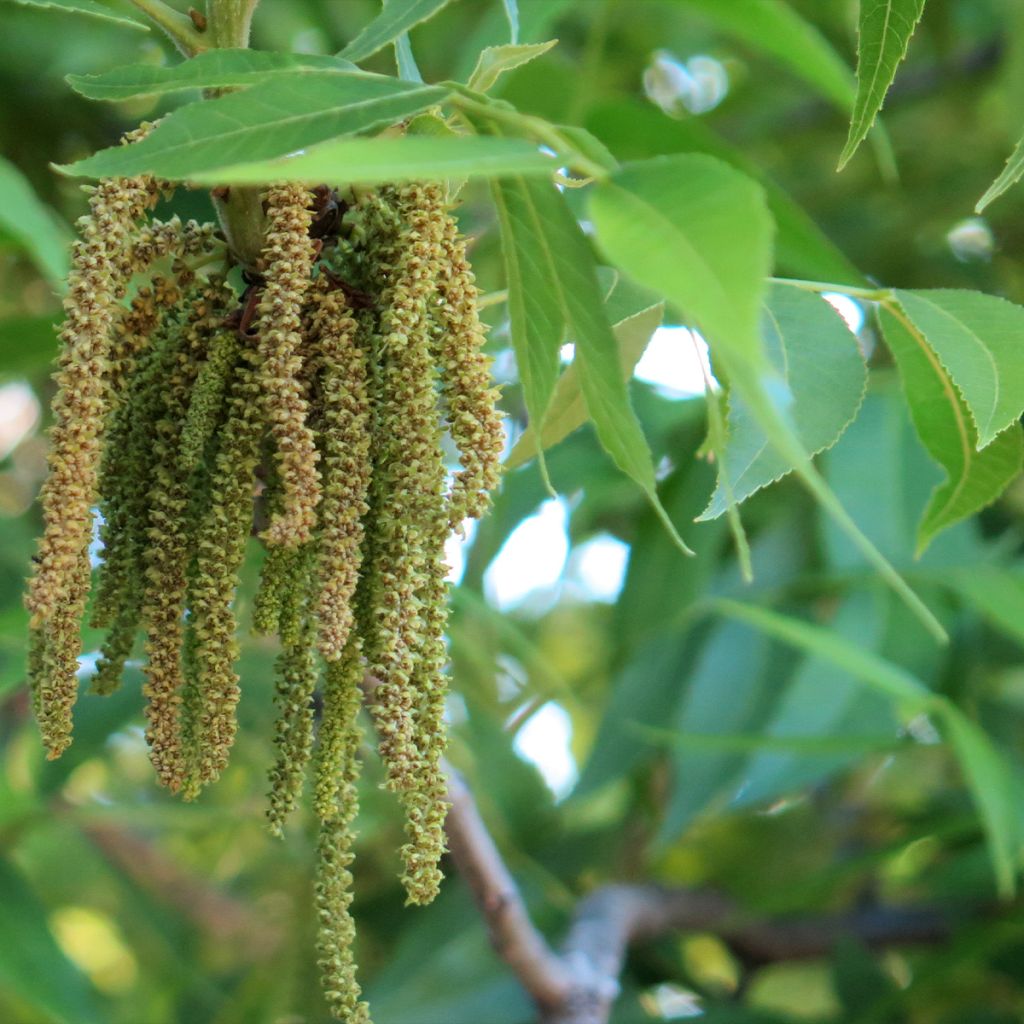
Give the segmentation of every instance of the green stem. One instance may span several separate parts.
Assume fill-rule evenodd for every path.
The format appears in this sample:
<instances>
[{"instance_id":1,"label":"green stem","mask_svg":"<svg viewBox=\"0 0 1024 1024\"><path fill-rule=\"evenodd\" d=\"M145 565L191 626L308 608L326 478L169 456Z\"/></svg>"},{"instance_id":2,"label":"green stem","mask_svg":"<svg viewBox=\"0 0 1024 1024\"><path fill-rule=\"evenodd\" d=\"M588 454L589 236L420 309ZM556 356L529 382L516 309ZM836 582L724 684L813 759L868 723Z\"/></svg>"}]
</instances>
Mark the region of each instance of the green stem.
<instances>
[{"instance_id":1,"label":"green stem","mask_svg":"<svg viewBox=\"0 0 1024 1024\"><path fill-rule=\"evenodd\" d=\"M226 196L213 195L214 205L230 249L242 265L250 269L255 268L263 247L265 218L262 207L261 189L252 187L234 187L229 190ZM207 37L212 48L248 48L251 22L258 0L207 0Z\"/></svg>"},{"instance_id":2,"label":"green stem","mask_svg":"<svg viewBox=\"0 0 1024 1024\"><path fill-rule=\"evenodd\" d=\"M602 179L608 176L608 169L590 159L568 140L555 126L540 118L524 114L498 103L476 99L471 91L455 83L444 83L456 90L450 102L472 118L486 119L496 124L509 126L514 129L516 135L527 135L551 149L558 156L562 158L573 168L590 178Z\"/></svg>"},{"instance_id":3,"label":"green stem","mask_svg":"<svg viewBox=\"0 0 1024 1024\"><path fill-rule=\"evenodd\" d=\"M207 29L210 39L210 46L217 48L247 48L249 44L250 27L254 11L259 0L207 0Z\"/></svg>"},{"instance_id":4,"label":"green stem","mask_svg":"<svg viewBox=\"0 0 1024 1024\"><path fill-rule=\"evenodd\" d=\"M893 297L892 290L888 288L868 289L847 285L786 278L777 278L773 277L769 279L771 283L789 286L816 293L833 292L868 301L884 303L891 301Z\"/></svg>"},{"instance_id":5,"label":"green stem","mask_svg":"<svg viewBox=\"0 0 1024 1024\"><path fill-rule=\"evenodd\" d=\"M135 7L148 16L156 25L162 29L186 57L192 57L210 47L207 36L199 31L188 16L176 10L161 0L131 0Z\"/></svg>"}]
</instances>

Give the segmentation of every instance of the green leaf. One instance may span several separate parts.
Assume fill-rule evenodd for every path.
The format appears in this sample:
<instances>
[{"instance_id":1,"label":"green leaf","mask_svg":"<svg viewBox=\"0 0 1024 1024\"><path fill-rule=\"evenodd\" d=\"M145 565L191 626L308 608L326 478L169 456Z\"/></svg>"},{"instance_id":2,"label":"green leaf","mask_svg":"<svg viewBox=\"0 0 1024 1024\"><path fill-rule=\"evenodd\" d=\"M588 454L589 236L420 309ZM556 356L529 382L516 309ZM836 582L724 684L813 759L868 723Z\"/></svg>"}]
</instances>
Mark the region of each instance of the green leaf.
<instances>
[{"instance_id":1,"label":"green leaf","mask_svg":"<svg viewBox=\"0 0 1024 1024\"><path fill-rule=\"evenodd\" d=\"M233 88L258 84L282 74L294 76L312 72L357 72L354 65L337 57L240 49L213 49L171 66L128 65L103 73L91 75L67 75L66 80L77 93L91 99L118 101L142 96L161 95L189 89Z\"/></svg>"},{"instance_id":2,"label":"green leaf","mask_svg":"<svg viewBox=\"0 0 1024 1024\"><path fill-rule=\"evenodd\" d=\"M842 169L867 135L881 108L898 66L906 54L911 37L924 9L925 0L862 0L860 6L857 77L858 87L847 141L839 158L838 169Z\"/></svg>"},{"instance_id":3,"label":"green leaf","mask_svg":"<svg viewBox=\"0 0 1024 1024\"><path fill-rule=\"evenodd\" d=\"M17 316L0 319L0 375L10 375L42 371L50 365L57 352L57 329L52 316Z\"/></svg>"},{"instance_id":4,"label":"green leaf","mask_svg":"<svg viewBox=\"0 0 1024 1024\"><path fill-rule=\"evenodd\" d=\"M1006 764L983 731L946 698L933 693L913 675L830 630L757 607L721 599L711 602L712 610L749 624L801 649L830 661L861 681L898 702L906 713L931 713L939 717L971 790L986 832L990 854L1000 892L1005 896L1012 895L1017 864L1020 833L1016 792Z\"/></svg>"},{"instance_id":5,"label":"green leaf","mask_svg":"<svg viewBox=\"0 0 1024 1024\"><path fill-rule=\"evenodd\" d=\"M1020 831L1017 789L1008 765L981 728L952 705L947 705L944 716L945 727L979 811L987 835L988 845L1000 894L1007 898L1014 894L1015 878L1019 863Z\"/></svg>"},{"instance_id":6,"label":"green leaf","mask_svg":"<svg viewBox=\"0 0 1024 1024\"><path fill-rule=\"evenodd\" d=\"M502 0L505 13L509 26L510 44L515 45L518 43L520 29L518 4L517 0Z\"/></svg>"},{"instance_id":7,"label":"green leaf","mask_svg":"<svg viewBox=\"0 0 1024 1024\"><path fill-rule=\"evenodd\" d=\"M509 174L551 176L555 162L525 140L470 136L452 137L419 135L402 138L347 138L328 142L291 157L236 165L189 175L189 179L200 184L258 184L277 181L298 181L313 185L327 181L336 185L460 178L492 178Z\"/></svg>"},{"instance_id":8,"label":"green leaf","mask_svg":"<svg viewBox=\"0 0 1024 1024\"><path fill-rule=\"evenodd\" d=\"M591 215L600 241L613 261L640 283L653 288L677 304L707 339L714 359L722 362L731 387L737 390L773 446L800 476L813 495L850 536L880 574L916 612L924 625L940 640L946 635L938 621L851 519L814 468L784 409L790 399L785 383L772 368L759 333L760 308L771 258L772 227L762 190L756 183L716 159L700 155L685 155L651 160L627 166L596 185L591 200Z\"/></svg>"},{"instance_id":9,"label":"green leaf","mask_svg":"<svg viewBox=\"0 0 1024 1024\"><path fill-rule=\"evenodd\" d=\"M986 559L986 551L974 523L968 519L937 536L917 560L915 554L921 514L936 487L944 481L946 475L919 441L896 365L891 368L872 367L867 395L858 415L835 447L820 457L820 468L839 500L869 538L897 567L925 582L924 571L952 566L974 565ZM863 575L868 569L864 556L832 521L821 522L822 551L828 571L842 576Z\"/></svg>"},{"instance_id":10,"label":"green leaf","mask_svg":"<svg viewBox=\"0 0 1024 1024\"><path fill-rule=\"evenodd\" d=\"M767 709L773 687L769 666L771 646L766 637L738 621L718 622L684 688L676 710L672 732L713 737L753 732L757 729ZM659 844L673 842L691 821L735 778L744 761L743 751L704 744L691 746L680 739L673 756L674 783L658 839ZM726 700L723 690L724 682L728 687Z\"/></svg>"},{"instance_id":11,"label":"green leaf","mask_svg":"<svg viewBox=\"0 0 1024 1024\"><path fill-rule=\"evenodd\" d=\"M530 181L525 183L537 248L552 279L564 319L575 342L574 364L578 365L582 395L599 440L617 466L640 486L681 550L693 554L682 540L658 499L654 464L643 432L632 406L621 370L617 342L605 316L595 260L591 247L559 191L546 182Z\"/></svg>"},{"instance_id":12,"label":"green leaf","mask_svg":"<svg viewBox=\"0 0 1024 1024\"><path fill-rule=\"evenodd\" d=\"M851 69L823 35L787 3L774 0L685 0L688 6L698 9L708 19L754 48L771 55L845 112L852 108L854 97L854 77Z\"/></svg>"},{"instance_id":13,"label":"green leaf","mask_svg":"<svg viewBox=\"0 0 1024 1024\"><path fill-rule=\"evenodd\" d=\"M970 411L978 432L978 448L984 448L1007 427L1019 420L1024 410L1024 347L1019 343L1024 331L1024 308L997 297L967 290L934 289L917 291L898 290L894 293L905 314L936 355L960 392Z\"/></svg>"},{"instance_id":14,"label":"green leaf","mask_svg":"<svg viewBox=\"0 0 1024 1024\"><path fill-rule=\"evenodd\" d=\"M599 105L588 115L587 126L622 160L644 159L657 154L680 153L704 153L717 158L758 181L764 189L767 205L776 225L775 255L779 271L794 277L863 286L871 284L839 250L801 206L763 172L761 168L743 152L714 133L700 118L677 121L652 106L635 100L620 100Z\"/></svg>"},{"instance_id":15,"label":"green leaf","mask_svg":"<svg viewBox=\"0 0 1024 1024\"><path fill-rule=\"evenodd\" d=\"M885 339L897 361L915 430L930 455L946 470L947 480L933 492L918 528L918 553L922 551L938 532L970 515L994 501L1020 470L1024 449L1024 436L1019 425L1013 425L981 451L977 450L977 431L967 408L954 383L916 324L897 306L881 306L879 313Z\"/></svg>"},{"instance_id":16,"label":"green leaf","mask_svg":"<svg viewBox=\"0 0 1024 1024\"><path fill-rule=\"evenodd\" d=\"M46 924L47 911L25 878L9 860L0 857L0 891L4 892L0 905L0 947L5 951L0 960L0 986L23 1001L41 1017L56 1024L98 1024L107 1017L100 1012L95 996L86 979L62 952Z\"/></svg>"},{"instance_id":17,"label":"green leaf","mask_svg":"<svg viewBox=\"0 0 1024 1024\"><path fill-rule=\"evenodd\" d=\"M729 363L750 367L745 376L752 379L769 368L759 334L760 307L771 264L772 225L761 189L754 182L715 159L699 154L658 158L626 166L594 187L590 207L599 242L620 266L636 280L674 301Z\"/></svg>"},{"instance_id":18,"label":"green leaf","mask_svg":"<svg viewBox=\"0 0 1024 1024\"><path fill-rule=\"evenodd\" d=\"M940 581L969 603L998 630L1024 646L1024 577L1020 572L993 565L973 565L968 569L948 570L942 573Z\"/></svg>"},{"instance_id":19,"label":"green leaf","mask_svg":"<svg viewBox=\"0 0 1024 1024\"><path fill-rule=\"evenodd\" d=\"M546 244L545 229L527 181L520 177L508 177L492 183L492 194L501 226L501 238L507 282L511 337L530 426L534 433L543 427L558 376L560 348L566 332L566 321L551 264L553 256ZM535 445L528 457L537 454L542 477L551 491L542 448Z\"/></svg>"},{"instance_id":20,"label":"green leaf","mask_svg":"<svg viewBox=\"0 0 1024 1024\"><path fill-rule=\"evenodd\" d=\"M54 212L38 199L30 184L17 167L0 157L0 227L14 239L30 256L42 272L58 287L63 284L68 269L70 236L61 227Z\"/></svg>"},{"instance_id":21,"label":"green leaf","mask_svg":"<svg viewBox=\"0 0 1024 1024\"><path fill-rule=\"evenodd\" d=\"M980 214L991 203L1019 181L1024 173L1024 138L1021 138L1016 145L1003 170L978 201L975 207L975 212Z\"/></svg>"},{"instance_id":22,"label":"green leaf","mask_svg":"<svg viewBox=\"0 0 1024 1024\"><path fill-rule=\"evenodd\" d=\"M887 700L865 688L848 672L817 656L806 658L789 681L761 735L763 750L750 760L743 773L747 783L737 802L747 806L814 784L847 766L857 747L870 734L874 739L862 753L868 753L871 745L893 747L897 741L897 724ZM829 627L859 647L878 652L883 640L893 598L887 593L874 588L858 590L845 597Z\"/></svg>"},{"instance_id":23,"label":"green leaf","mask_svg":"<svg viewBox=\"0 0 1024 1024\"><path fill-rule=\"evenodd\" d=\"M557 45L558 39L535 44L516 45L512 44L486 48L481 52L474 70L467 83L469 88L479 92L484 93L494 86L502 74L528 63Z\"/></svg>"},{"instance_id":24,"label":"green leaf","mask_svg":"<svg viewBox=\"0 0 1024 1024\"><path fill-rule=\"evenodd\" d=\"M388 0L381 13L340 52L339 56L354 62L360 62L396 40L400 35L433 16L447 4L450 0Z\"/></svg>"},{"instance_id":25,"label":"green leaf","mask_svg":"<svg viewBox=\"0 0 1024 1024\"><path fill-rule=\"evenodd\" d=\"M402 33L394 42L396 65L399 77L403 80L419 83L424 81L414 56L408 33Z\"/></svg>"},{"instance_id":26,"label":"green leaf","mask_svg":"<svg viewBox=\"0 0 1024 1024\"><path fill-rule=\"evenodd\" d=\"M710 610L750 625L804 651L832 663L872 688L901 704L909 714L938 710L944 698L936 696L917 678L868 650L858 643L842 636L830 629L777 613L767 609L726 599L715 599L710 602Z\"/></svg>"},{"instance_id":27,"label":"green leaf","mask_svg":"<svg viewBox=\"0 0 1024 1024\"><path fill-rule=\"evenodd\" d=\"M814 455L832 446L855 417L863 399L867 381L866 368L856 339L837 312L820 296L782 285L773 285L766 299L763 332L771 363L786 382L793 397L792 416L797 433L806 451ZM728 444L719 462L720 482L701 519L712 519L726 512L728 504L723 480L728 480L734 502L738 503L794 469L770 444L765 434L737 394L730 397Z\"/></svg>"},{"instance_id":28,"label":"green leaf","mask_svg":"<svg viewBox=\"0 0 1024 1024\"><path fill-rule=\"evenodd\" d=\"M145 23L110 8L93 0L12 0L24 6L51 8L62 13L81 15L108 21L144 32L149 31L149 26Z\"/></svg>"},{"instance_id":29,"label":"green leaf","mask_svg":"<svg viewBox=\"0 0 1024 1024\"><path fill-rule=\"evenodd\" d=\"M421 86L388 78L341 72L278 77L245 91L189 105L165 117L147 137L132 145L112 147L60 170L67 174L96 177L125 176L148 172L169 179L191 179L201 172L279 157L337 136L361 132L406 118L443 101L448 94L444 88ZM320 180L336 180L332 173Z\"/></svg>"},{"instance_id":30,"label":"green leaf","mask_svg":"<svg viewBox=\"0 0 1024 1024\"><path fill-rule=\"evenodd\" d=\"M605 302L606 308L618 346L623 378L629 380L652 335L662 322L664 303L650 293L632 286L617 284ZM550 448L587 421L587 411L581 388L578 368L572 363L559 378L545 416L541 433L541 446L545 449ZM519 439L505 463L506 470L514 468L528 461L536 455L536 440L534 428L531 424ZM619 310L619 317L613 315L614 304L623 305L615 293L630 291L632 300Z\"/></svg>"}]
</instances>

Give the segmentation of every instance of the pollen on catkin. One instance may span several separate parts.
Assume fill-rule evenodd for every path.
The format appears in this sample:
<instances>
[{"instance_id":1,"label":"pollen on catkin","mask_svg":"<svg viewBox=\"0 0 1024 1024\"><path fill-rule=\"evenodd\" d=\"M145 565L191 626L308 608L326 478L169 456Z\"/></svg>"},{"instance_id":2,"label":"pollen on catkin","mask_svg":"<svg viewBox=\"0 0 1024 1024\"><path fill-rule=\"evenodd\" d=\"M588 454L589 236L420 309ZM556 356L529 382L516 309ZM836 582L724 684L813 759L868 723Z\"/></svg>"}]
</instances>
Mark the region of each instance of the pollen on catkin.
<instances>
[{"instance_id":1,"label":"pollen on catkin","mask_svg":"<svg viewBox=\"0 0 1024 1024\"><path fill-rule=\"evenodd\" d=\"M315 887L318 962L331 1015L350 1024L369 1024L353 959L352 864L360 757L359 708L367 704L386 778L405 815L402 880L410 903L428 903L440 888L447 792L444 770L447 594L444 542L466 517L483 515L498 480L503 437L466 246L436 184L412 183L342 196L328 186L275 185L264 193L267 231L259 262L244 273L242 295L229 285L232 256L214 225L146 218L167 184L140 178L101 182L92 192L71 270L51 436L51 473L42 493L45 528L26 601L32 617L28 656L32 701L49 757L59 756L71 740L73 706L78 693L80 626L93 573L90 549L95 505L101 521L96 593L89 624L106 631L91 689L107 695L131 675L138 639L150 756L160 782L190 800L225 771L237 729L236 708L248 681L240 678L237 594L247 553L260 542L266 547L250 625L276 647L274 756L269 769L268 825L275 835L301 806L306 777L319 830ZM446 433L459 463L445 464Z\"/></svg>"},{"instance_id":2,"label":"pollen on catkin","mask_svg":"<svg viewBox=\"0 0 1024 1024\"><path fill-rule=\"evenodd\" d=\"M308 408L298 376L301 365L301 328L303 299L310 283L315 248L308 232L312 222L309 193L303 186L283 185L270 188L266 196L268 231L260 266L265 282L258 308L259 365L262 396L270 431L275 444L282 491L281 507L264 533L269 544L293 547L309 541L315 521L315 509L320 497L317 450L307 418Z\"/></svg>"}]
</instances>

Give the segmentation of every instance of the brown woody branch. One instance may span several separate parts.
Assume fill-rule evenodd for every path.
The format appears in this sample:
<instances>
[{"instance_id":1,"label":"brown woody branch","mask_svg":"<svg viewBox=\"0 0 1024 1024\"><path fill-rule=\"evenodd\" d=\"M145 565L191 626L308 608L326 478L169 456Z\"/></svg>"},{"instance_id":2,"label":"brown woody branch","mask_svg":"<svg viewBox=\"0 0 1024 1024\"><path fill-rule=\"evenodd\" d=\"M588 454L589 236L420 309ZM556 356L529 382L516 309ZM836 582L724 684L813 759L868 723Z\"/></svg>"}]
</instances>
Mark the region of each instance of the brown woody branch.
<instances>
[{"instance_id":1,"label":"brown woody branch","mask_svg":"<svg viewBox=\"0 0 1024 1024\"><path fill-rule=\"evenodd\" d=\"M937 910L908 908L871 908L838 915L815 915L758 920L744 916L728 898L716 892L662 887L650 884L604 886L581 900L560 952L554 951L533 924L517 887L494 842L464 779L447 764L450 809L446 829L452 858L470 888L496 952L509 965L535 1003L542 1024L606 1024L620 989L620 980L629 946L675 931L709 931L719 935L748 966L827 955L843 936L854 937L869 947L938 943L949 937L949 924Z\"/></svg>"}]
</instances>

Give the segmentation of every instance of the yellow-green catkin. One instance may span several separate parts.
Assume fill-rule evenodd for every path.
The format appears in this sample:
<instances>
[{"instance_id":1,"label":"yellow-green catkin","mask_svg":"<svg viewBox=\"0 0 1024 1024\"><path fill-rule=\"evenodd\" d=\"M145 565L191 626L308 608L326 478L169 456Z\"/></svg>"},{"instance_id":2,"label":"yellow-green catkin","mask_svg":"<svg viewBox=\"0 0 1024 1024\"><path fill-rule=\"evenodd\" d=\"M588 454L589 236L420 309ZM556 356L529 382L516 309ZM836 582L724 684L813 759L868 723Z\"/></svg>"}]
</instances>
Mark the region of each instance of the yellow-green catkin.
<instances>
[{"instance_id":1,"label":"yellow-green catkin","mask_svg":"<svg viewBox=\"0 0 1024 1024\"><path fill-rule=\"evenodd\" d=\"M187 654L193 670L194 691L187 701L183 732L187 739L185 755L188 774L183 793L190 798L198 794L201 785L217 779L226 764L236 729L235 710L240 692L234 664L239 654L233 600L238 574L252 522L255 468L259 457L262 425L259 409L260 390L256 352L246 346L240 354L240 362L233 381L226 417L210 476L205 507L195 528L196 555L189 589L190 631Z\"/></svg>"},{"instance_id":2,"label":"yellow-green catkin","mask_svg":"<svg viewBox=\"0 0 1024 1024\"><path fill-rule=\"evenodd\" d=\"M261 400L276 449L277 469L281 479L282 506L263 534L269 544L292 547L309 541L313 530L320 493L317 453L312 431L307 421L308 405L298 378L301 369L302 311L312 272L314 247L308 233L312 220L309 192L301 185L272 186L265 195L268 229L260 266L265 282L258 307Z\"/></svg>"},{"instance_id":3,"label":"yellow-green catkin","mask_svg":"<svg viewBox=\"0 0 1024 1024\"><path fill-rule=\"evenodd\" d=\"M94 693L109 694L118 687L140 622L145 571L146 533L157 426L164 414L165 382L175 363L183 318L201 293L193 288L183 298L182 289L191 276L182 272L171 282L159 277L153 280L153 300L161 300L149 336L141 346L129 338L115 344L119 348L138 350L119 367L118 376L123 377L107 429L99 480L99 504L103 519L100 531L103 548L91 625L109 629L91 686Z\"/></svg>"},{"instance_id":4,"label":"yellow-green catkin","mask_svg":"<svg viewBox=\"0 0 1024 1024\"><path fill-rule=\"evenodd\" d=\"M461 531L463 518L479 518L488 510L491 492L497 487L500 476L500 458L505 441L500 412L497 407L498 389L492 386L491 361L484 351L485 331L477 310L478 290L466 253L466 247L453 218L445 213L442 243L444 254L437 283L440 301L435 313L438 326L436 356L441 369L442 390L446 401L448 429L459 453L462 469L456 474L450 493L450 527Z\"/></svg>"},{"instance_id":5,"label":"yellow-green catkin","mask_svg":"<svg viewBox=\"0 0 1024 1024\"><path fill-rule=\"evenodd\" d=\"M178 338L180 313L166 313L155 327L147 348L141 353L114 410L104 450L99 481L99 504L103 519L100 532L103 548L91 625L110 629L101 647L101 655L92 684L93 692L109 695L120 683L125 662L130 655L141 614L149 480L156 426L163 409L163 381L170 370Z\"/></svg>"},{"instance_id":6,"label":"yellow-green catkin","mask_svg":"<svg viewBox=\"0 0 1024 1024\"><path fill-rule=\"evenodd\" d=\"M267 546L260 572L260 580L254 602L252 628L257 635L270 635L279 629L281 614L285 596L291 585L301 552L305 549L305 545L299 548ZM266 477L260 497L264 515L270 518L280 514L283 498L281 478L272 460L266 459Z\"/></svg>"},{"instance_id":7,"label":"yellow-green catkin","mask_svg":"<svg viewBox=\"0 0 1024 1024\"><path fill-rule=\"evenodd\" d=\"M316 626L311 613L309 592L314 558L313 546L309 544L295 552L290 577L279 580L282 588L278 621L282 649L277 661L277 681L275 697L278 713L275 729L276 760L269 773L270 789L267 815L271 834L282 836L285 818L297 806L313 744L313 699L318 676L315 649Z\"/></svg>"},{"instance_id":8,"label":"yellow-green catkin","mask_svg":"<svg viewBox=\"0 0 1024 1024\"><path fill-rule=\"evenodd\" d=\"M71 710L77 695L77 658L80 650L79 625L89 589L88 548L92 532L92 507L95 497L101 441L107 409L106 375L117 299L123 294L130 271L124 267L120 257L139 220L156 199L155 185L146 178L103 181L90 196L90 214L79 221L80 238L74 245L64 307L66 318L61 331L62 349L56 375L57 393L52 406L55 419L50 436L49 474L41 493L44 528L26 598L33 628L41 629L40 641L46 654L40 660L44 677L36 681L41 693L51 692L60 705L44 715L43 735L49 756L56 757L69 744Z\"/></svg>"},{"instance_id":9,"label":"yellow-green catkin","mask_svg":"<svg viewBox=\"0 0 1024 1024\"><path fill-rule=\"evenodd\" d=\"M227 295L222 281L212 281L195 296L167 375L162 379L163 411L155 424L152 471L148 480L149 499L144 564L146 573L141 615L146 632L146 737L150 747L150 757L160 782L176 792L186 778L179 710L185 683L182 658L187 577L191 540L188 529L189 477L179 458L182 431L199 358L209 344L209 335L218 330L226 312Z\"/></svg>"},{"instance_id":10,"label":"yellow-green catkin","mask_svg":"<svg viewBox=\"0 0 1024 1024\"><path fill-rule=\"evenodd\" d=\"M369 1008L361 999L353 953L355 929L350 910L352 899L352 824L358 812L357 794L359 729L357 719L361 698L362 667L358 642L354 637L338 660L328 663L325 674L322 723L318 743L314 805L321 822L318 840L315 896L318 919L317 950L323 988L332 1016L349 1024L369 1024Z\"/></svg>"},{"instance_id":11,"label":"yellow-green catkin","mask_svg":"<svg viewBox=\"0 0 1024 1024\"><path fill-rule=\"evenodd\" d=\"M368 510L367 496L370 483L370 423L366 357L358 342L358 321L351 315L343 291L331 288L323 277L315 294L316 304L311 330L320 365L319 396L321 420L319 436L322 461L323 493L320 505L317 570L319 593L317 611L319 653L328 661L338 660L347 646L353 624L352 605L361 566L364 534L363 519Z\"/></svg>"},{"instance_id":12,"label":"yellow-green catkin","mask_svg":"<svg viewBox=\"0 0 1024 1024\"><path fill-rule=\"evenodd\" d=\"M403 799L408 841L402 852L406 867L404 878L410 902L427 903L435 896L440 877L435 865L443 852L443 839L428 822L427 805L436 780L422 777L424 763L418 746L421 693L444 685L421 663L418 654L433 643L424 631L436 626L436 617L423 601L433 599L428 568L444 538L436 524L448 518L444 503L444 469L430 318L442 258L443 210L438 186L408 185L397 191L394 204L404 226L382 272L388 282L380 298L381 314L377 351L381 372L374 472L377 476L373 531L373 637L368 652L370 673L379 681L371 708L379 736L379 749L387 769L386 785Z\"/></svg>"},{"instance_id":13,"label":"yellow-green catkin","mask_svg":"<svg viewBox=\"0 0 1024 1024\"><path fill-rule=\"evenodd\" d=\"M191 391L188 409L181 433L179 455L182 468L189 472L197 468L208 446L221 417L232 374L237 363L239 352L239 344L235 331L221 330L214 333L205 359L199 368Z\"/></svg>"}]
</instances>

